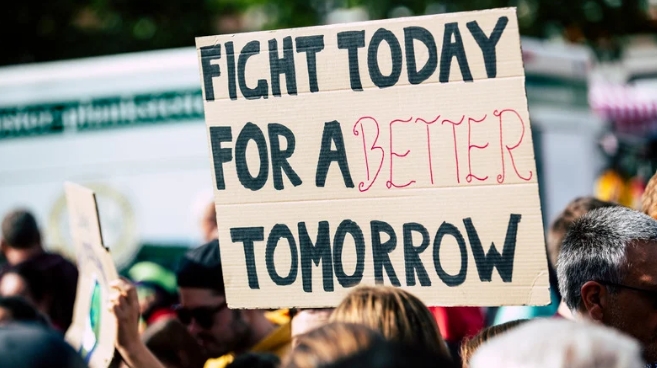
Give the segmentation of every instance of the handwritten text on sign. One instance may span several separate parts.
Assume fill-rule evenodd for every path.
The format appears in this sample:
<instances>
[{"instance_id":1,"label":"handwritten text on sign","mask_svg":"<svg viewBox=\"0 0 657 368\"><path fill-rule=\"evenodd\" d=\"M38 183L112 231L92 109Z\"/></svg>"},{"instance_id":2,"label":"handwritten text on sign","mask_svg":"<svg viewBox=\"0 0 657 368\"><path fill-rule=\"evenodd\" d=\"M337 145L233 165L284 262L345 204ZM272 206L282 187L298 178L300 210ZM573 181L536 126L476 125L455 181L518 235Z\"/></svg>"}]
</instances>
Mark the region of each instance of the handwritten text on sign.
<instances>
[{"instance_id":1,"label":"handwritten text on sign","mask_svg":"<svg viewBox=\"0 0 657 368\"><path fill-rule=\"evenodd\" d=\"M214 176L214 182L228 302L233 307L334 306L351 287L363 283L384 283L410 289L430 304L456 305L539 304L547 300L547 280L540 210L516 19L513 9L402 19L367 23L197 39Z\"/></svg>"}]
</instances>

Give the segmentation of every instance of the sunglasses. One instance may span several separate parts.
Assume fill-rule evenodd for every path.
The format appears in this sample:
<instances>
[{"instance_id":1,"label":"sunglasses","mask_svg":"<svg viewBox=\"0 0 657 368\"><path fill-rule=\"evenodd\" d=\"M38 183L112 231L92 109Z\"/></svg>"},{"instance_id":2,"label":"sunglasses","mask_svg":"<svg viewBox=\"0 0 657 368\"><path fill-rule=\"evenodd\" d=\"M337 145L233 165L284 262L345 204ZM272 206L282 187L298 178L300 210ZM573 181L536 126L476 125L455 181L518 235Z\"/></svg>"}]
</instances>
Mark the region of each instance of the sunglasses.
<instances>
[{"instance_id":1,"label":"sunglasses","mask_svg":"<svg viewBox=\"0 0 657 368\"><path fill-rule=\"evenodd\" d=\"M178 318L183 325L189 325L194 319L201 328L208 330L213 326L214 320L214 315L227 307L227 303L225 301L219 305L211 307L207 306L194 308L185 308L179 305L174 308Z\"/></svg>"},{"instance_id":2,"label":"sunglasses","mask_svg":"<svg viewBox=\"0 0 657 368\"><path fill-rule=\"evenodd\" d=\"M620 288L636 292L644 295L649 298L653 305L653 308L657 309L657 291L644 289L631 286L603 281L596 280L598 283L609 286L613 287Z\"/></svg>"}]
</instances>

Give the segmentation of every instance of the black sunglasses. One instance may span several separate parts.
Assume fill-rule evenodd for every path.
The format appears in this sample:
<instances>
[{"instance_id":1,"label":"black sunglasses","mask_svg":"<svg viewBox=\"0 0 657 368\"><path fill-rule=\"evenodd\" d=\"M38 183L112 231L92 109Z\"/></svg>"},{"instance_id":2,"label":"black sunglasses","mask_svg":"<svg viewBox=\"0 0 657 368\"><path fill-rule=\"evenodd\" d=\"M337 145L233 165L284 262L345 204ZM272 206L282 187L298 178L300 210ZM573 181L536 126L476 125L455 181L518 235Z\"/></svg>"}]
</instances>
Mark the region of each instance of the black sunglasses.
<instances>
[{"instance_id":1,"label":"black sunglasses","mask_svg":"<svg viewBox=\"0 0 657 368\"><path fill-rule=\"evenodd\" d=\"M188 326L193 320L202 328L207 330L211 328L214 322L213 318L215 314L226 308L228 303L224 302L219 305L211 307L208 306L189 309L178 305L174 309L180 322Z\"/></svg>"},{"instance_id":2,"label":"black sunglasses","mask_svg":"<svg viewBox=\"0 0 657 368\"><path fill-rule=\"evenodd\" d=\"M644 289L631 286L603 281L595 280L599 283L608 286L620 288L629 290L637 292L643 294L651 299L652 303L653 303L653 307L657 308L657 291Z\"/></svg>"}]
</instances>

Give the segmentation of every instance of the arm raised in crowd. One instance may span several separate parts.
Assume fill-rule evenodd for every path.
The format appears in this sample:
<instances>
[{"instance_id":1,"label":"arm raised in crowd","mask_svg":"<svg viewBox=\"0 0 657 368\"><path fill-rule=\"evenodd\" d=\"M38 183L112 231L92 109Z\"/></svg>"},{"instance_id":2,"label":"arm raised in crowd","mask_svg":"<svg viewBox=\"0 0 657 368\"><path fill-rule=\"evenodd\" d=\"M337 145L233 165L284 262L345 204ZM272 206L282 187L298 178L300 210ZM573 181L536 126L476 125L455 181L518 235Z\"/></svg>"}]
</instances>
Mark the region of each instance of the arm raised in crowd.
<instances>
[{"instance_id":1,"label":"arm raised in crowd","mask_svg":"<svg viewBox=\"0 0 657 368\"><path fill-rule=\"evenodd\" d=\"M165 368L163 364L151 353L141 340L138 328L139 324L139 306L137 293L135 287L126 280L120 279L111 283L110 286L113 292L110 296L110 309L117 319L117 325L118 329L117 336L116 347L127 365L132 368Z\"/></svg>"}]
</instances>

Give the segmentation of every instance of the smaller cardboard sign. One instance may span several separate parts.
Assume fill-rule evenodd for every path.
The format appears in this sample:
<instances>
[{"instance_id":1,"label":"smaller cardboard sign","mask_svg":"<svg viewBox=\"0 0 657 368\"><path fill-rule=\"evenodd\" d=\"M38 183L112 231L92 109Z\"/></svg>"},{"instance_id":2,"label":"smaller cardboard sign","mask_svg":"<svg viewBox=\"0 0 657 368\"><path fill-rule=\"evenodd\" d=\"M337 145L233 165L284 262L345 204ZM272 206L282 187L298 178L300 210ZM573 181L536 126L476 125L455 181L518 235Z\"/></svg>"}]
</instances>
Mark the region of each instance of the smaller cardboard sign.
<instances>
[{"instance_id":1,"label":"smaller cardboard sign","mask_svg":"<svg viewBox=\"0 0 657 368\"><path fill-rule=\"evenodd\" d=\"M70 230L76 249L79 273L77 293L72 324L66 334L66 339L82 356L90 368L106 368L112 360L117 331L116 320L107 307L109 300L109 282L118 279L118 274L108 250L103 246L102 237L95 194L92 190L76 184L66 182L65 189L70 222Z\"/></svg>"}]
</instances>

